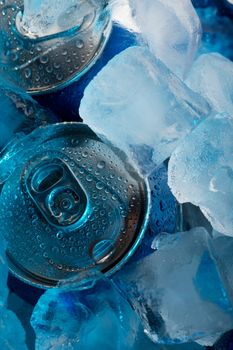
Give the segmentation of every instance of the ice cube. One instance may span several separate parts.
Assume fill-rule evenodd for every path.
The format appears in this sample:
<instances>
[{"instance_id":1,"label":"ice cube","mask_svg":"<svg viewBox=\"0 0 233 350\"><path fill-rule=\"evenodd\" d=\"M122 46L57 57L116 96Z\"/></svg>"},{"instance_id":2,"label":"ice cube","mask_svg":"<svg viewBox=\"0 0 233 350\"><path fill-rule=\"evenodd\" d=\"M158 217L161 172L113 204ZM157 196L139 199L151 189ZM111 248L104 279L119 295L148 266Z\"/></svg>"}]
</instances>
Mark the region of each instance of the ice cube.
<instances>
[{"instance_id":1,"label":"ice cube","mask_svg":"<svg viewBox=\"0 0 233 350\"><path fill-rule=\"evenodd\" d=\"M33 293L33 300L29 300L34 303L35 301L35 289L33 288L30 290L31 287L27 286L21 282L20 288L16 281L10 278L8 282L10 285L10 289L8 298L7 303L7 308L13 312L17 316L23 327L25 331L26 339L26 345L28 346L29 350L34 349L35 335L30 323L31 314L35 306L26 301L20 296L14 293L11 288L15 289L17 293L21 293L28 298L29 293ZM22 291L23 287L24 289L23 293ZM18 349L13 349L16 350Z\"/></svg>"},{"instance_id":2,"label":"ice cube","mask_svg":"<svg viewBox=\"0 0 233 350\"><path fill-rule=\"evenodd\" d=\"M215 53L209 54L204 54L199 57L194 64L186 81L187 85L192 89L200 94L207 99L212 106L217 112L222 113L226 112L233 116L233 63L222 55Z\"/></svg>"},{"instance_id":3,"label":"ice cube","mask_svg":"<svg viewBox=\"0 0 233 350\"><path fill-rule=\"evenodd\" d=\"M160 344L156 344L151 341L147 335L140 330L137 337L137 341L133 350L143 350L141 349L148 350L200 350L204 349L204 348L196 343L188 343L173 345L175 344L164 345Z\"/></svg>"},{"instance_id":4,"label":"ice cube","mask_svg":"<svg viewBox=\"0 0 233 350\"><path fill-rule=\"evenodd\" d=\"M114 0L110 1L112 16L112 20L117 23L131 31L138 32L140 31L137 25L136 24L134 19L132 15L129 3L129 0Z\"/></svg>"},{"instance_id":5,"label":"ice cube","mask_svg":"<svg viewBox=\"0 0 233 350\"><path fill-rule=\"evenodd\" d=\"M69 291L69 283L64 287L57 288L49 290L42 296L34 310L31 322L36 334L36 349L41 350L51 349L55 350L82 349L94 350L98 349L119 350L124 350L132 349L136 340L137 332L139 325L139 320L136 315L127 302L121 296L110 281L106 280L99 280L92 289L78 290L73 287Z\"/></svg>"},{"instance_id":6,"label":"ice cube","mask_svg":"<svg viewBox=\"0 0 233 350\"><path fill-rule=\"evenodd\" d=\"M155 252L138 262L130 265L120 271L114 279L140 316L146 331L153 341L166 344L201 340L208 345L215 342L222 333L233 328L233 313L232 304L225 288L224 281L209 248L210 236L204 228L199 227L187 232L172 234L161 234L156 240L153 245Z\"/></svg>"},{"instance_id":7,"label":"ice cube","mask_svg":"<svg viewBox=\"0 0 233 350\"><path fill-rule=\"evenodd\" d=\"M12 311L8 310L5 308L0 307L0 349L5 350L27 350L27 348L25 342L25 333L23 328L20 322Z\"/></svg>"},{"instance_id":8,"label":"ice cube","mask_svg":"<svg viewBox=\"0 0 233 350\"><path fill-rule=\"evenodd\" d=\"M142 32L143 37L147 42L151 51L160 59L175 73L180 77L183 78L191 66L197 50L201 36L201 26L200 21L190 0L130 0L131 7L135 16L135 20Z\"/></svg>"},{"instance_id":9,"label":"ice cube","mask_svg":"<svg viewBox=\"0 0 233 350\"><path fill-rule=\"evenodd\" d=\"M84 97L81 102L80 113L85 122L101 136L108 139L131 156L140 165L143 172L150 173L156 165L160 164L167 158L177 146L182 138L188 134L195 126L209 114L210 108L207 102L199 95L193 92L184 84L159 60L154 57L146 48L136 47L131 47L118 55L110 61L88 86L85 91Z\"/></svg>"},{"instance_id":10,"label":"ice cube","mask_svg":"<svg viewBox=\"0 0 233 350\"><path fill-rule=\"evenodd\" d=\"M56 122L56 117L52 113L45 109L40 106L27 94L22 90L18 88L12 84L8 82L1 77L0 80L0 145L0 152L7 143L11 141L13 137L17 137L17 134L28 134L37 127L41 125L44 125L48 122Z\"/></svg>"},{"instance_id":11,"label":"ice cube","mask_svg":"<svg viewBox=\"0 0 233 350\"><path fill-rule=\"evenodd\" d=\"M224 114L217 114L205 120L186 138L182 141L172 155L169 164L169 184L174 195L180 203L190 202L199 207L210 222L215 230L224 234L233 236L233 215L232 211L233 201L233 156L232 152L233 144L233 121L231 116Z\"/></svg>"},{"instance_id":12,"label":"ice cube","mask_svg":"<svg viewBox=\"0 0 233 350\"><path fill-rule=\"evenodd\" d=\"M96 0L57 0L24 0L24 13L18 17L17 25L20 30L31 37L43 37L64 32L74 27L78 29L81 27L84 29L87 21L89 24L98 9L103 6L104 1Z\"/></svg>"},{"instance_id":13,"label":"ice cube","mask_svg":"<svg viewBox=\"0 0 233 350\"><path fill-rule=\"evenodd\" d=\"M211 253L215 260L218 267L223 280L224 280L226 288L232 300L233 296L233 275L232 271L233 261L233 256L232 252L233 246L233 241L232 237L229 237L221 235L210 241L210 245Z\"/></svg>"}]
</instances>

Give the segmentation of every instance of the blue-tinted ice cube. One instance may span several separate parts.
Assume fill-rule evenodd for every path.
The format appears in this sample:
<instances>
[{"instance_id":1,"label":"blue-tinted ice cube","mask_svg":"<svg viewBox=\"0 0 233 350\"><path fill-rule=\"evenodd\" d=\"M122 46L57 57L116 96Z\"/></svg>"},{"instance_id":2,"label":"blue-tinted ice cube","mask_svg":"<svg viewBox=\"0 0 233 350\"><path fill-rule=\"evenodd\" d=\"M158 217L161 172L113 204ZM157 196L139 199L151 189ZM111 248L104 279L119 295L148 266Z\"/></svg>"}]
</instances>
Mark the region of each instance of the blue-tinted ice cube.
<instances>
[{"instance_id":1,"label":"blue-tinted ice cube","mask_svg":"<svg viewBox=\"0 0 233 350\"><path fill-rule=\"evenodd\" d=\"M201 37L201 26L200 21L190 0L130 0L131 7L135 16L135 20L142 32L143 37L147 42L151 51L160 59L175 73L182 78L187 72L192 64L194 58L199 45L199 41Z\"/></svg>"},{"instance_id":2,"label":"blue-tinted ice cube","mask_svg":"<svg viewBox=\"0 0 233 350\"><path fill-rule=\"evenodd\" d=\"M173 344L168 345L160 344L156 344L152 342L146 334L141 331L143 330L139 330L137 337L137 340L135 346L133 350L164 350L200 350L205 349L203 347L196 343L192 343L178 344L177 345Z\"/></svg>"},{"instance_id":3,"label":"blue-tinted ice cube","mask_svg":"<svg viewBox=\"0 0 233 350\"><path fill-rule=\"evenodd\" d=\"M9 350L27 350L27 348L25 342L25 333L23 328L20 322L12 311L8 310L5 308L0 307L0 349Z\"/></svg>"},{"instance_id":4,"label":"blue-tinted ice cube","mask_svg":"<svg viewBox=\"0 0 233 350\"><path fill-rule=\"evenodd\" d=\"M169 162L169 184L174 195L180 203L190 202L199 207L210 222L215 230L227 235L233 236L233 214L232 210L233 202L233 156L232 152L233 144L233 117L225 114L221 115L219 114L208 118L195 129L189 136L184 139L173 153Z\"/></svg>"},{"instance_id":5,"label":"blue-tinted ice cube","mask_svg":"<svg viewBox=\"0 0 233 350\"><path fill-rule=\"evenodd\" d=\"M139 321L136 315L127 302L121 296L113 286L111 282L107 280L99 280L92 289L88 289L81 291L68 284L64 287L49 290L42 296L34 310L31 322L36 334L36 349L40 350L44 350L53 348L54 350L83 349L94 350L98 349L119 350L124 350L133 349L136 339L137 333L139 326Z\"/></svg>"},{"instance_id":6,"label":"blue-tinted ice cube","mask_svg":"<svg viewBox=\"0 0 233 350\"><path fill-rule=\"evenodd\" d=\"M193 92L172 73L161 61L156 59L147 49L139 47L133 47L124 51L109 62L87 87L80 108L80 113L85 122L99 134L108 139L132 156L144 173L150 173L156 165L160 164L167 158L177 146L182 138L188 134L194 127L210 113L209 105L201 96Z\"/></svg>"},{"instance_id":7,"label":"blue-tinted ice cube","mask_svg":"<svg viewBox=\"0 0 233 350\"><path fill-rule=\"evenodd\" d=\"M28 296L30 292L30 288L27 284L27 286L21 282L21 287L19 290L14 284L14 286L8 281L9 289L9 293L7 302L7 306L8 310L11 310L18 318L21 323L19 326L20 326L20 328L22 323L22 325L25 331L26 341L26 345L28 346L28 350L34 349L34 343L35 337L34 332L31 326L30 321L31 315L34 308L34 306L28 302L23 299L22 298L22 297L18 295L22 292L22 288L23 289L26 296ZM15 291L16 292L11 291L12 286ZM33 291L36 292L35 288ZM41 292L42 294L42 289Z\"/></svg>"},{"instance_id":8,"label":"blue-tinted ice cube","mask_svg":"<svg viewBox=\"0 0 233 350\"><path fill-rule=\"evenodd\" d=\"M173 234L162 234L154 241L153 246L156 251L139 262L132 264L121 270L115 278L115 282L119 285L141 318L146 332L154 342L163 343L182 343L190 341L200 341L206 345L213 344L220 335L233 327L233 311L231 297L225 284L225 278L222 274L209 248L210 240L209 233L203 228L196 228L188 232ZM225 250L221 250L221 259L224 259Z\"/></svg>"},{"instance_id":9,"label":"blue-tinted ice cube","mask_svg":"<svg viewBox=\"0 0 233 350\"><path fill-rule=\"evenodd\" d=\"M208 101L217 112L221 113L226 112L233 116L233 63L222 55L215 53L209 54L204 54L199 57L194 64L190 72L186 81L187 85L193 90L197 92L208 100Z\"/></svg>"},{"instance_id":10,"label":"blue-tinted ice cube","mask_svg":"<svg viewBox=\"0 0 233 350\"><path fill-rule=\"evenodd\" d=\"M211 253L215 260L223 280L224 280L224 284L228 292L231 299L232 301L233 299L233 275L232 271L233 261L233 256L232 252L233 248L233 238L220 235L215 238L215 239L210 241L210 247Z\"/></svg>"}]
</instances>

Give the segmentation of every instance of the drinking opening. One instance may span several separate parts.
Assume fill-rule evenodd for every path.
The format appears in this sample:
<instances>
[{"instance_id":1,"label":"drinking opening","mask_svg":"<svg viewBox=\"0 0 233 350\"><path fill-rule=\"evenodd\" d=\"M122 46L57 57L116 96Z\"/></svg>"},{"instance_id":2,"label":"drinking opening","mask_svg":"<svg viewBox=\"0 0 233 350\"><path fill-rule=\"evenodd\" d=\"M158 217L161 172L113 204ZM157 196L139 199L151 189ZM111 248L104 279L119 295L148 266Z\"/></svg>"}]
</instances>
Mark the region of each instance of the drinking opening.
<instances>
[{"instance_id":1,"label":"drinking opening","mask_svg":"<svg viewBox=\"0 0 233 350\"><path fill-rule=\"evenodd\" d=\"M37 171L34 175L32 179L32 185L33 189L37 192L44 192L55 186L62 178L64 174L64 171L62 167L58 165L56 165L50 164L52 165L48 165L44 166L38 170Z\"/></svg>"}]
</instances>

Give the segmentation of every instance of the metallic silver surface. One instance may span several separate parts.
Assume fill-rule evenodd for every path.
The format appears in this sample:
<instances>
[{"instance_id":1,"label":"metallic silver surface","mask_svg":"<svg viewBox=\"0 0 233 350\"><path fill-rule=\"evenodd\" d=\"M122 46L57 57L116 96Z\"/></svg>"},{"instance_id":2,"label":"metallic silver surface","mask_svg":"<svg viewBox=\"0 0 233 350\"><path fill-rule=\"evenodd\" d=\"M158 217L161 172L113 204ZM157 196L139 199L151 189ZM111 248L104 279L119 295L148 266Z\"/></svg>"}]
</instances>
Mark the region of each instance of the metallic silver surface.
<instances>
[{"instance_id":1,"label":"metallic silver surface","mask_svg":"<svg viewBox=\"0 0 233 350\"><path fill-rule=\"evenodd\" d=\"M111 31L111 19L107 4L104 0L102 11L97 11L93 5L93 13L84 18L82 25L57 34L39 38L30 38L23 31L23 29L19 30L17 22L19 22L20 15L23 11L23 0L2 0L0 3L0 29L1 33L0 44L0 74L4 75L14 83L31 94L41 94L60 89L80 78L96 61L100 55L106 43Z\"/></svg>"},{"instance_id":2,"label":"metallic silver surface","mask_svg":"<svg viewBox=\"0 0 233 350\"><path fill-rule=\"evenodd\" d=\"M108 144L102 142L87 126L77 123L65 123L40 128L36 130L21 143L21 150L15 155L11 154L11 159L6 156L5 166L10 170L11 174L2 189L0 207L1 228L8 243L8 259L11 272L24 281L43 288L55 286L58 282L63 281L85 271L101 271L109 275L113 273L123 265L135 251L142 238L147 227L150 209L150 193L147 183L130 164L124 153ZM8 168L11 160L12 169Z\"/></svg>"}]
</instances>

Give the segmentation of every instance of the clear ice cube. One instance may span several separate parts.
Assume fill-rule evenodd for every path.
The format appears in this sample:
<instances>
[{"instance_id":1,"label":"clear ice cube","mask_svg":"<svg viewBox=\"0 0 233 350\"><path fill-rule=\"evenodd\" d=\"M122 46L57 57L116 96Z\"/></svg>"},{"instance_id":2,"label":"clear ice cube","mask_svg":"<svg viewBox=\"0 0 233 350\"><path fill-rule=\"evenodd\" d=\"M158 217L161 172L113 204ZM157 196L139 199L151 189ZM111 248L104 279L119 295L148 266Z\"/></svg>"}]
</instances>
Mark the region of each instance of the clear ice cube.
<instances>
[{"instance_id":1,"label":"clear ice cube","mask_svg":"<svg viewBox=\"0 0 233 350\"><path fill-rule=\"evenodd\" d=\"M167 344L172 343L183 343L191 341L199 341L203 344L208 345L213 344L221 334L233 328L233 310L230 296L224 283L227 276L222 276L210 249L209 250L210 236L204 228L199 227L187 232L172 234L162 234L153 242L154 253L141 260L128 266L119 272L115 278L115 282L125 294L141 318L146 332L154 342ZM221 250L221 259L224 259L225 250Z\"/></svg>"},{"instance_id":2,"label":"clear ice cube","mask_svg":"<svg viewBox=\"0 0 233 350\"><path fill-rule=\"evenodd\" d=\"M233 156L232 152L233 146L233 121L232 117L226 114L218 114L208 118L202 123L187 137L180 143L172 155L169 164L169 185L174 195L180 203L190 202L199 207L210 222L215 230L224 234L233 236L233 214L232 210L233 202Z\"/></svg>"},{"instance_id":3,"label":"clear ice cube","mask_svg":"<svg viewBox=\"0 0 233 350\"><path fill-rule=\"evenodd\" d=\"M36 350L42 350L52 349L54 350L83 349L94 350L98 349L119 350L127 350L132 349L135 343L139 324L139 320L130 306L121 296L110 281L104 280L99 280L93 288L81 291L67 284L65 288L62 287L49 290L42 296L34 310L32 317L31 322L36 334Z\"/></svg>"},{"instance_id":4,"label":"clear ice cube","mask_svg":"<svg viewBox=\"0 0 233 350\"><path fill-rule=\"evenodd\" d=\"M145 350L204 350L204 348L196 343L187 343L174 345L174 344L165 345L161 344L156 344L152 342L146 334L141 331L140 330L137 337L137 341L133 350L140 350L144 349Z\"/></svg>"},{"instance_id":5,"label":"clear ice cube","mask_svg":"<svg viewBox=\"0 0 233 350\"><path fill-rule=\"evenodd\" d=\"M129 0L135 17L135 20L142 32L144 38L148 44L151 51L169 67L174 72L181 78L185 75L191 66L197 50L201 36L201 26L200 21L190 0Z\"/></svg>"},{"instance_id":6,"label":"clear ice cube","mask_svg":"<svg viewBox=\"0 0 233 350\"><path fill-rule=\"evenodd\" d=\"M212 106L217 112L222 113L226 112L233 116L233 63L222 55L215 53L209 54L204 54L200 56L195 62L190 72L186 81L187 85L193 90L197 92L209 101Z\"/></svg>"},{"instance_id":7,"label":"clear ice cube","mask_svg":"<svg viewBox=\"0 0 233 350\"><path fill-rule=\"evenodd\" d=\"M226 289L228 292L231 299L232 301L233 299L233 272L232 274L233 258L232 250L233 248L233 238L221 235L222 236L219 235L214 239L210 241L210 245L211 253L216 262L217 265L225 285Z\"/></svg>"},{"instance_id":8,"label":"clear ice cube","mask_svg":"<svg viewBox=\"0 0 233 350\"><path fill-rule=\"evenodd\" d=\"M132 47L113 58L91 82L86 89L81 103L80 112L81 116L90 127L101 136L108 139L131 156L140 165L143 172L149 173L158 165L168 158L172 152L177 146L182 138L188 134L202 120L209 114L210 108L208 104L200 95L193 92L183 83L159 60L154 57L146 48Z\"/></svg>"}]
</instances>

